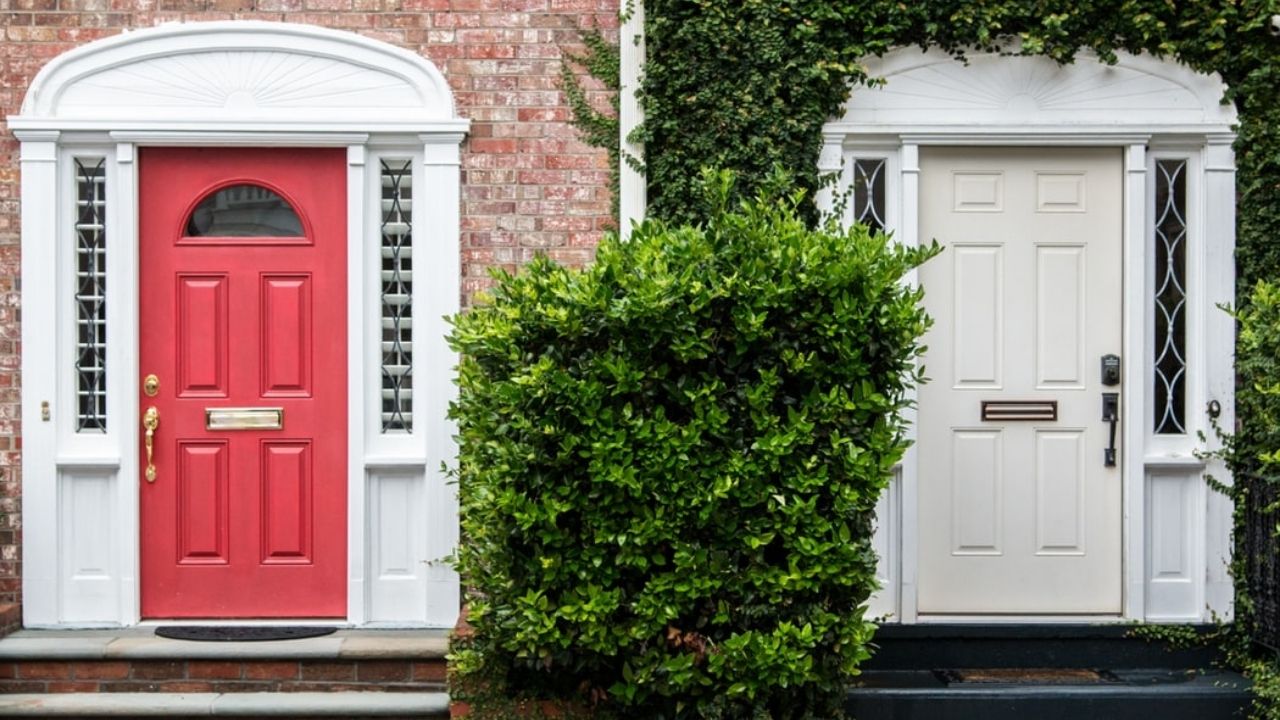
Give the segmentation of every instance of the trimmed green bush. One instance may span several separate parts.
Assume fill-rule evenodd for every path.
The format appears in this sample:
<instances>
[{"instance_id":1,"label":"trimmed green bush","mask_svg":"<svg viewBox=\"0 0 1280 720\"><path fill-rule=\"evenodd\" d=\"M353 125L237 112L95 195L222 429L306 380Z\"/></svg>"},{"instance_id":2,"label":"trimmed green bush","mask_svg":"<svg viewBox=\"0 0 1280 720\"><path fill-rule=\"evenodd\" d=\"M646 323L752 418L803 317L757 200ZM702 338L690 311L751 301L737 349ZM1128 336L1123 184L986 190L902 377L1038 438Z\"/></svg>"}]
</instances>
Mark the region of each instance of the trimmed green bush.
<instances>
[{"instance_id":1,"label":"trimmed green bush","mask_svg":"<svg viewBox=\"0 0 1280 720\"><path fill-rule=\"evenodd\" d=\"M836 718L846 682L868 655L873 625L864 618L877 560L869 544L874 504L906 446L903 421L928 320L904 277L937 249L906 249L864 229L808 228L798 212L802 194L765 190L753 200L728 208L732 176L707 173L703 190L710 208L705 226L671 227L652 221L635 228L629 242L606 238L590 268L572 271L540 258L518 276L502 275L490 301L455 319L450 344L462 354L459 398L452 408L460 436L459 484L464 539L458 557L475 634L452 655L455 678L496 695L574 699L596 705L594 713L632 718ZM485 718L484 698L471 695L472 713Z\"/></svg>"}]
</instances>

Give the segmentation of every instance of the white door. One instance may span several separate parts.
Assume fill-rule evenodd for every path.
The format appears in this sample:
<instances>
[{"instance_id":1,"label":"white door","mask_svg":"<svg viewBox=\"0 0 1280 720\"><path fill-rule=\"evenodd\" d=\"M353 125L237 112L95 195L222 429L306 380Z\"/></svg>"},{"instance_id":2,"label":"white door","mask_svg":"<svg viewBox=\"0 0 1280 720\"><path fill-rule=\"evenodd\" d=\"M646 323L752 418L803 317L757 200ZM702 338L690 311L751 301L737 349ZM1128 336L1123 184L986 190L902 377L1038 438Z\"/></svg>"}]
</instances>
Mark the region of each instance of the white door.
<instances>
[{"instance_id":1,"label":"white door","mask_svg":"<svg viewBox=\"0 0 1280 720\"><path fill-rule=\"evenodd\" d=\"M1071 148L929 148L921 150L920 238L938 240L946 250L921 268L926 307L936 323L927 337L926 374L932 379L919 392L919 532L918 613L923 614L1118 614L1121 610L1121 458L1107 462L1112 429L1103 419L1103 393L1119 393L1119 386L1102 384L1100 357L1122 351L1122 158L1119 149Z\"/></svg>"}]
</instances>

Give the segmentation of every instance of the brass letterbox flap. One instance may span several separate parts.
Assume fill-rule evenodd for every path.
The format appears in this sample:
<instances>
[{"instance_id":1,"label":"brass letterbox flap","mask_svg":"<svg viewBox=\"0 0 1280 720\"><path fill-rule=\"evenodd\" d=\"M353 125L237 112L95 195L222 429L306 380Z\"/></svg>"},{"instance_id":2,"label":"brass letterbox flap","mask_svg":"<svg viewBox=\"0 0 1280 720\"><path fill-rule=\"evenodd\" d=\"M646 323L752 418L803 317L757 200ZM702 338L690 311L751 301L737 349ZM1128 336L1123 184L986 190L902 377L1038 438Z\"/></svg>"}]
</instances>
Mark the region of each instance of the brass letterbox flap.
<instances>
[{"instance_id":1,"label":"brass letterbox flap","mask_svg":"<svg viewBox=\"0 0 1280 720\"><path fill-rule=\"evenodd\" d=\"M276 430L283 429L283 408L243 407L236 408L230 407L221 407L217 408L206 408L206 430Z\"/></svg>"}]
</instances>

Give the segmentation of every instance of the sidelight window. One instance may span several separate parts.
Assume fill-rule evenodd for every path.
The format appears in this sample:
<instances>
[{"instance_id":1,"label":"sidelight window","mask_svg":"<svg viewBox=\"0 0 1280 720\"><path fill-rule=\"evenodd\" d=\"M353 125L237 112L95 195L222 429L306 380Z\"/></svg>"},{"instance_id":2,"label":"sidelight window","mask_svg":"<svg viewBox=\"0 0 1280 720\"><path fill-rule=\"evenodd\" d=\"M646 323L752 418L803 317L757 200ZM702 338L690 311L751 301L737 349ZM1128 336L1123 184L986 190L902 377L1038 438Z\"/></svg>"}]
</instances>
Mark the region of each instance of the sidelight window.
<instances>
[{"instance_id":1,"label":"sidelight window","mask_svg":"<svg viewBox=\"0 0 1280 720\"><path fill-rule=\"evenodd\" d=\"M1187 320L1186 265L1188 228L1187 215L1187 159L1158 159L1155 164L1154 246L1155 258L1154 331L1154 433L1159 434L1186 434L1187 352Z\"/></svg>"},{"instance_id":2,"label":"sidelight window","mask_svg":"<svg viewBox=\"0 0 1280 720\"><path fill-rule=\"evenodd\" d=\"M886 190L886 160L882 158L855 158L852 165L853 177L851 201L854 221L864 225L874 232L883 232L885 228Z\"/></svg>"},{"instance_id":3,"label":"sidelight window","mask_svg":"<svg viewBox=\"0 0 1280 720\"><path fill-rule=\"evenodd\" d=\"M75 270L74 297L76 320L76 342L75 365L77 377L77 430L105 432L106 428L106 246L106 180L105 157L78 157L74 159L75 183Z\"/></svg>"},{"instance_id":4,"label":"sidelight window","mask_svg":"<svg viewBox=\"0 0 1280 720\"><path fill-rule=\"evenodd\" d=\"M380 255L381 311L381 420L383 433L412 431L412 237L413 229L412 198L412 161L407 159L384 159L381 163L381 240Z\"/></svg>"}]
</instances>

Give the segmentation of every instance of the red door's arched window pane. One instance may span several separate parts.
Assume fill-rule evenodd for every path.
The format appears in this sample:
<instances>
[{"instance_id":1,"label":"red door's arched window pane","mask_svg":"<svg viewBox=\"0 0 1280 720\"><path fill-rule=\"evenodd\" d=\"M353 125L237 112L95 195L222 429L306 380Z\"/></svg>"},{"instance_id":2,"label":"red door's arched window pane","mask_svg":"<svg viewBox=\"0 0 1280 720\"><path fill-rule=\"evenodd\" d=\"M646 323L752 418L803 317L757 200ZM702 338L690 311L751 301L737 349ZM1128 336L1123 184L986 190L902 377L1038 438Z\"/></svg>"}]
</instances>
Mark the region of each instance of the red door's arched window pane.
<instances>
[{"instance_id":1,"label":"red door's arched window pane","mask_svg":"<svg viewBox=\"0 0 1280 720\"><path fill-rule=\"evenodd\" d=\"M239 184L225 187L207 196L195 207L187 221L185 232L186 237L300 237L305 234L299 216L286 200L268 188L251 184Z\"/></svg>"}]
</instances>

